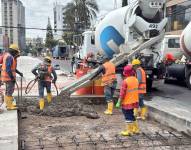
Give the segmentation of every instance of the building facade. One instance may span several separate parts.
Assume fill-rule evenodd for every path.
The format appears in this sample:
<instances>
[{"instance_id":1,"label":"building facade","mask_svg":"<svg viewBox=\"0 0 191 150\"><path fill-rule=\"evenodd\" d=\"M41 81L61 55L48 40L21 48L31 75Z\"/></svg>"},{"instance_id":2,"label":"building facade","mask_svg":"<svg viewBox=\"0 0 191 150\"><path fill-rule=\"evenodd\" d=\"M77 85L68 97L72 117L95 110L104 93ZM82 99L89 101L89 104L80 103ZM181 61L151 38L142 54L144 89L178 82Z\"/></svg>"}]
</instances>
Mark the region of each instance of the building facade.
<instances>
[{"instance_id":1,"label":"building facade","mask_svg":"<svg viewBox=\"0 0 191 150\"><path fill-rule=\"evenodd\" d=\"M25 8L20 0L1 0L2 16L2 26L4 26L3 29L3 34L4 36L9 38L9 44L14 44L12 43L18 44L21 49L25 49L26 47L25 30Z\"/></svg>"},{"instance_id":2,"label":"building facade","mask_svg":"<svg viewBox=\"0 0 191 150\"><path fill-rule=\"evenodd\" d=\"M182 30L186 27L191 20L191 0L168 0L167 7L167 15L168 19L167 32L169 34L181 34Z\"/></svg>"},{"instance_id":3,"label":"building facade","mask_svg":"<svg viewBox=\"0 0 191 150\"><path fill-rule=\"evenodd\" d=\"M3 30L4 29L0 28L0 53L3 49Z\"/></svg>"},{"instance_id":4,"label":"building facade","mask_svg":"<svg viewBox=\"0 0 191 150\"><path fill-rule=\"evenodd\" d=\"M64 29L65 28L64 21L64 6L60 4L56 3L55 2L53 10L54 12L54 38L58 40L61 39L62 39L63 31L60 31L60 29Z\"/></svg>"}]
</instances>

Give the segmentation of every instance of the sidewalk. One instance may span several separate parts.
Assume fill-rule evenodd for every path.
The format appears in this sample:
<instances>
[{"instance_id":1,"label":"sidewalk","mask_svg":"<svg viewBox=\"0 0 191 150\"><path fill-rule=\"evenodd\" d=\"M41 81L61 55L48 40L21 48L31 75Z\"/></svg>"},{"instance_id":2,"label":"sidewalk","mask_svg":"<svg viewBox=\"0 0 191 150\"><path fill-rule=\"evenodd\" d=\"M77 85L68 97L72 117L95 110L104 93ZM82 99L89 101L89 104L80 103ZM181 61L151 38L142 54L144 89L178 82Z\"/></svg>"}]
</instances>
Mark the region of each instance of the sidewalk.
<instances>
[{"instance_id":1,"label":"sidewalk","mask_svg":"<svg viewBox=\"0 0 191 150\"><path fill-rule=\"evenodd\" d=\"M186 133L186 134L191 135L191 100L189 106L187 101L187 103L186 104L183 100L166 98L157 96L156 96L152 98L152 101L149 101L145 102L149 109L149 117L159 122L164 125L171 127L177 130L178 131Z\"/></svg>"},{"instance_id":2,"label":"sidewalk","mask_svg":"<svg viewBox=\"0 0 191 150\"><path fill-rule=\"evenodd\" d=\"M15 110L13 111L5 111L1 114L0 115L0 150L17 150L18 148L18 122L17 111Z\"/></svg>"}]
</instances>

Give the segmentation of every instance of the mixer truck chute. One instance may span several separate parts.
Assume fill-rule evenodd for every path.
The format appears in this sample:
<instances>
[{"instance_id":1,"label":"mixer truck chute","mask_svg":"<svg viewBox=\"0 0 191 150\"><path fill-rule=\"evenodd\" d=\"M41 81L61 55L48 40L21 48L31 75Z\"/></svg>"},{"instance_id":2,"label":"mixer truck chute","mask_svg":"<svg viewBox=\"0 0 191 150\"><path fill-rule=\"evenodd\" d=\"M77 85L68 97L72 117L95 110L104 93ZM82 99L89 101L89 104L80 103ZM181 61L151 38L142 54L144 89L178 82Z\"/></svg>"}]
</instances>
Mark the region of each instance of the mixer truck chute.
<instances>
[{"instance_id":1,"label":"mixer truck chute","mask_svg":"<svg viewBox=\"0 0 191 150\"><path fill-rule=\"evenodd\" d=\"M141 57L143 58L148 56L152 57L152 69L150 66L146 72L153 73L148 76L150 81L152 82L154 75L155 77L154 70L158 69L162 60L160 50L161 43L164 37L165 27L167 23L167 19L165 16L165 0L130 0L128 6L120 8L111 12L96 26L95 37L95 43L98 49L103 51L103 53L109 57L113 63L117 66L134 58L141 52ZM65 88L61 91L70 91L71 92L79 88L88 83L91 78L96 72L99 69L95 69L88 74L81 78L76 82Z\"/></svg>"}]
</instances>

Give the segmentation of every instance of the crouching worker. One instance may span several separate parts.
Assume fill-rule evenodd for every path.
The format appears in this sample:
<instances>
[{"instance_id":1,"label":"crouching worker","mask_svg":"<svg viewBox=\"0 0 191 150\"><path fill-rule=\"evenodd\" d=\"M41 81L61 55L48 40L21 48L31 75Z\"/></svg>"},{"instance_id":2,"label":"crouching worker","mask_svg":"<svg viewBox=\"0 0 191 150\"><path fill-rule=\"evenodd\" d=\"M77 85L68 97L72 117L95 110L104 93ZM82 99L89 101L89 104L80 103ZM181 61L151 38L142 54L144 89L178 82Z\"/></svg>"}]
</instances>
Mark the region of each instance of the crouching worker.
<instances>
[{"instance_id":1,"label":"crouching worker","mask_svg":"<svg viewBox=\"0 0 191 150\"><path fill-rule=\"evenodd\" d=\"M5 88L6 86L4 99L6 104L7 110L13 110L17 109L16 105L13 101L13 96L12 96L14 92L15 88L16 80L16 73L23 77L23 73L17 70L17 59L20 55L20 51L17 45L15 44L11 44L8 50L9 51L5 53L3 57L3 62L2 66L1 79L4 84L5 82Z\"/></svg>"},{"instance_id":2,"label":"crouching worker","mask_svg":"<svg viewBox=\"0 0 191 150\"><path fill-rule=\"evenodd\" d=\"M52 100L51 85L51 81L55 84L57 79L57 75L54 69L51 64L51 62L52 62L50 57L45 57L43 62L36 66L32 71L32 72L38 79L39 99L40 97L39 102L39 106L41 111L42 109L43 111L45 103L44 98L44 90L46 87L47 95L47 100L49 104ZM53 74L53 79L52 77Z\"/></svg>"},{"instance_id":3,"label":"crouching worker","mask_svg":"<svg viewBox=\"0 0 191 150\"><path fill-rule=\"evenodd\" d=\"M129 66L125 66L124 69L123 74L125 78L122 84L120 91L120 96L116 105L116 106L118 109L121 105L122 107L122 111L124 115L126 124L126 126L125 130L121 132L121 135L126 136L130 136L130 135L139 133L139 129L138 124L134 115L134 108L138 108L138 103L139 99L138 92L138 88L139 84L134 72L134 71L131 65L127 65Z\"/></svg>"}]
</instances>

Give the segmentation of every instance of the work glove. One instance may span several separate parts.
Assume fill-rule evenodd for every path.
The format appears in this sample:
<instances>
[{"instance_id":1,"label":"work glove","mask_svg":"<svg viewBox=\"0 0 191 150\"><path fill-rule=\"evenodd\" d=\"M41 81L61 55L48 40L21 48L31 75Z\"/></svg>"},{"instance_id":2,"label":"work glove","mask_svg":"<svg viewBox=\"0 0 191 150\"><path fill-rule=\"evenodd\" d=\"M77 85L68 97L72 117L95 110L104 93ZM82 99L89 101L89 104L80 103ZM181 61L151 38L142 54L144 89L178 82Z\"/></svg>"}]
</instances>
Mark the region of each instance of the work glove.
<instances>
[{"instance_id":1,"label":"work glove","mask_svg":"<svg viewBox=\"0 0 191 150\"><path fill-rule=\"evenodd\" d=\"M120 108L121 104L120 100L118 100L118 102L116 104L116 108Z\"/></svg>"}]
</instances>

